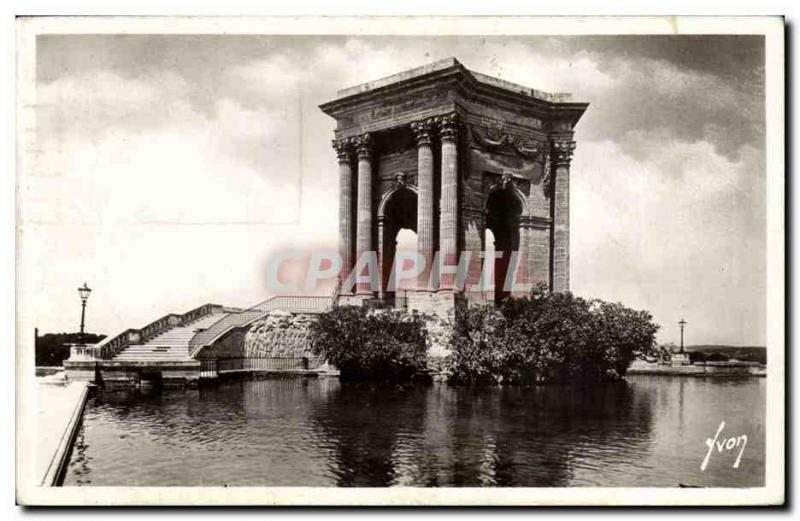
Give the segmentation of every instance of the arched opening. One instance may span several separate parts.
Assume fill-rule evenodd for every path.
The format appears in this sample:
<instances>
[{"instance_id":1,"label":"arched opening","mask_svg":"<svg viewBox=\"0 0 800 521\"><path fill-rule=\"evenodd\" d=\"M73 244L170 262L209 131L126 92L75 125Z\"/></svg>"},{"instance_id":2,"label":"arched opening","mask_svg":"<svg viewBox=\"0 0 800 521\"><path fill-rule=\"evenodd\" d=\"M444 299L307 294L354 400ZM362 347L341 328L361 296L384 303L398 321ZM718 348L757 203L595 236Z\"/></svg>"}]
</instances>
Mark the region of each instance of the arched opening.
<instances>
[{"instance_id":1,"label":"arched opening","mask_svg":"<svg viewBox=\"0 0 800 521\"><path fill-rule=\"evenodd\" d=\"M494 237L494 250L502 255L494 262L494 293L495 301L499 302L507 297L509 293L505 288L512 252L519 249L520 238L519 227L520 218L522 214L522 204L511 186L491 192L487 202L487 227L492 233Z\"/></svg>"},{"instance_id":2,"label":"arched opening","mask_svg":"<svg viewBox=\"0 0 800 521\"><path fill-rule=\"evenodd\" d=\"M399 251L413 256L417 251L417 234L411 229L405 228L401 228L397 234L396 239L395 256ZM397 282L397 292L416 288L416 281L409 278L405 278ZM410 269L410 265L400 266L397 268ZM406 260L406 264L410 264L414 261Z\"/></svg>"},{"instance_id":3,"label":"arched opening","mask_svg":"<svg viewBox=\"0 0 800 521\"><path fill-rule=\"evenodd\" d=\"M494 300L494 293L495 289L494 284L494 271L495 267L492 263L491 267L492 271L488 274L485 274L486 267L482 265L481 278L481 283L483 287L483 292L487 300ZM493 262L495 250L495 237L491 229L487 228L486 227L484 235L484 262Z\"/></svg>"},{"instance_id":4,"label":"arched opening","mask_svg":"<svg viewBox=\"0 0 800 521\"><path fill-rule=\"evenodd\" d=\"M394 288L388 287L395 256L397 251L410 252L415 252L417 248L416 234L417 222L417 193L408 187L403 187L391 193L381 206L382 211L379 230L380 240L381 281L384 299L392 301L395 295ZM413 287L414 281L400 280L397 285L400 290Z\"/></svg>"}]
</instances>

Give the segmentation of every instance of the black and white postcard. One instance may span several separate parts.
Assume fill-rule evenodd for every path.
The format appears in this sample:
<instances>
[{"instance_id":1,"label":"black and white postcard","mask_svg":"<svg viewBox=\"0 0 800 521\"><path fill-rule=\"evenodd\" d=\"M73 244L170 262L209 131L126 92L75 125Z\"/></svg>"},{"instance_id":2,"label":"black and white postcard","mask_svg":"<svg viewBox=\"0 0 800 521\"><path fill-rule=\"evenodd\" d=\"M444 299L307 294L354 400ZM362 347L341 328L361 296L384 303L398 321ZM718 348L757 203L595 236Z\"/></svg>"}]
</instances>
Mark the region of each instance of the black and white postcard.
<instances>
[{"instance_id":1,"label":"black and white postcard","mask_svg":"<svg viewBox=\"0 0 800 521\"><path fill-rule=\"evenodd\" d=\"M770 505L784 503L784 170L784 22L780 17L714 18L342 18L22 17L17 20L17 499L24 505Z\"/></svg>"}]
</instances>

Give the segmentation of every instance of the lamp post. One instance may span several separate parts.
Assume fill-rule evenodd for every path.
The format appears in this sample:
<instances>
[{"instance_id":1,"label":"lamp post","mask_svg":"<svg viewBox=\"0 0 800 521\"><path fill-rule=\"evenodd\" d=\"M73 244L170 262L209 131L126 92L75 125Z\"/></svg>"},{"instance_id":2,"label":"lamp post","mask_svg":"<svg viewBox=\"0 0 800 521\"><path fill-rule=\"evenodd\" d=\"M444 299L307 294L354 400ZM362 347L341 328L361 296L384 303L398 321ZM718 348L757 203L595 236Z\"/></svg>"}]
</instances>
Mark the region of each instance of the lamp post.
<instances>
[{"instance_id":1,"label":"lamp post","mask_svg":"<svg viewBox=\"0 0 800 521\"><path fill-rule=\"evenodd\" d=\"M86 281L83 286L78 288L78 292L82 303L82 307L80 327L80 337L81 343L83 343L85 320L85 316L86 304L90 294L92 290L87 286Z\"/></svg>"},{"instance_id":2,"label":"lamp post","mask_svg":"<svg viewBox=\"0 0 800 521\"><path fill-rule=\"evenodd\" d=\"M684 352L684 328L687 323L683 318L677 323L680 327L681 336L680 347L680 351L679 351L682 355Z\"/></svg>"}]
</instances>

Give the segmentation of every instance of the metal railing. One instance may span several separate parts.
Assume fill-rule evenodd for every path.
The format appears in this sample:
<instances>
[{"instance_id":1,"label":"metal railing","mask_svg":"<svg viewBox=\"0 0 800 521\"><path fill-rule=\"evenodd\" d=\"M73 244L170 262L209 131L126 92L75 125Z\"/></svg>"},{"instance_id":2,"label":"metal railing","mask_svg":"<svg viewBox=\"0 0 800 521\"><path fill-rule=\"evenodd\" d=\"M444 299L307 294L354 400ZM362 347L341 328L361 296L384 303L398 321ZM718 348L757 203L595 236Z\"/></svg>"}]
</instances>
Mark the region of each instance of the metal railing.
<instances>
[{"instance_id":1,"label":"metal railing","mask_svg":"<svg viewBox=\"0 0 800 521\"><path fill-rule=\"evenodd\" d=\"M246 310L236 313L227 314L204 330L198 332L189 342L190 357L195 357L202 348L211 344L232 330L244 327L261 318L271 311L284 311L298 313L319 313L329 310L333 303L333 298L326 296L276 296Z\"/></svg>"},{"instance_id":2,"label":"metal railing","mask_svg":"<svg viewBox=\"0 0 800 521\"><path fill-rule=\"evenodd\" d=\"M88 346L84 354L94 358L107 359L111 358L130 345L144 343L149 339L171 328L191 323L198 319L218 311L224 310L222 305L208 303L191 310L181 315L172 313L159 318L139 329L128 329L113 337L107 338L93 346Z\"/></svg>"},{"instance_id":3,"label":"metal railing","mask_svg":"<svg viewBox=\"0 0 800 521\"><path fill-rule=\"evenodd\" d=\"M201 359L201 378L216 378L220 373L231 372L273 372L289 371L308 370L312 364L319 365L318 360L307 357L266 357L262 358L245 357L241 358Z\"/></svg>"}]
</instances>

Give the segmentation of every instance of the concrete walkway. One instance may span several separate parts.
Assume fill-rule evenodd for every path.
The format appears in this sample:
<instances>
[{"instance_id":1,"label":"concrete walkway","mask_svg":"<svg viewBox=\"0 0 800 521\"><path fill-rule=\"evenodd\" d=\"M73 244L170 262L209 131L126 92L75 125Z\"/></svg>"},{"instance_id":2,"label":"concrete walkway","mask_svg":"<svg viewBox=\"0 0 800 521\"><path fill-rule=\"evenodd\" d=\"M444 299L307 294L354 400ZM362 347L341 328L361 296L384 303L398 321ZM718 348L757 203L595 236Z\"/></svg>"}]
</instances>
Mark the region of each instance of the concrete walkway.
<instances>
[{"instance_id":1,"label":"concrete walkway","mask_svg":"<svg viewBox=\"0 0 800 521\"><path fill-rule=\"evenodd\" d=\"M53 486L58 485L68 461L69 450L76 434L87 398L89 386L87 382L77 382L65 383L63 372L37 379L37 413L35 434L36 460L36 484L42 486Z\"/></svg>"}]
</instances>

